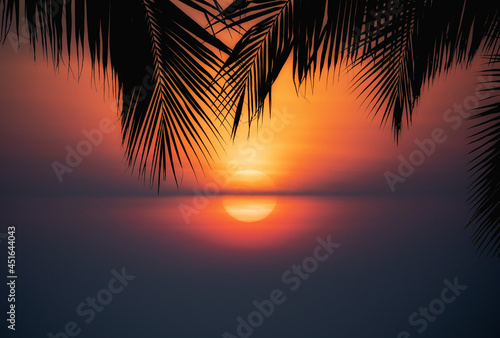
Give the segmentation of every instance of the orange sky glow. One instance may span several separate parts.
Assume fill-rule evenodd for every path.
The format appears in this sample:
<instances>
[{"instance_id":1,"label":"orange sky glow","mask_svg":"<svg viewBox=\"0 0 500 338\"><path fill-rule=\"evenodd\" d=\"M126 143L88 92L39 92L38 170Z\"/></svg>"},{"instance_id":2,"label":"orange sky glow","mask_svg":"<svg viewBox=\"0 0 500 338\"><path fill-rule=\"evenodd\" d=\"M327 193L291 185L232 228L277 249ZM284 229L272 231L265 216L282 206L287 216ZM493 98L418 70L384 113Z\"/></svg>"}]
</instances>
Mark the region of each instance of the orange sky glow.
<instances>
[{"instance_id":1,"label":"orange sky glow","mask_svg":"<svg viewBox=\"0 0 500 338\"><path fill-rule=\"evenodd\" d=\"M331 75L315 80L314 89L309 85L296 92L292 79L291 63L288 63L274 86L271 117L267 112L261 121L253 124L249 139L246 119L240 124L239 133L233 143L225 132L226 149L218 148L219 157L212 162L212 172L205 164L204 171L197 167L198 182L188 166L181 173L181 192L217 181L214 176L223 180L240 170L256 170L264 173L274 182L276 191L282 193L299 193L305 191L344 191L350 188L361 189L363 185L384 185L383 171L398 167L397 157L414 149L414 139L428 137L436 126L446 127L443 117L444 112L473 92L476 80L473 70L452 72L446 79L441 79L425 93L415 114L413 128L404 131L399 146L395 144L390 127L380 128L380 116L372 118L361 105L362 99L349 89L349 81L354 74ZM36 64L32 59L27 45L22 45L19 55L7 46L1 50L3 62L0 66L3 79L1 90L4 113L3 137L29 152L32 144L38 145L32 156L64 161L67 145L74 146L83 139L82 130L98 128L100 121L105 118L116 122L116 127L74 173L68 174L67 181L107 180L119 184L125 183L138 190L143 185L134 174L129 176L123 156L116 105L108 86L103 96L103 81L90 78L90 66L87 57L81 78L78 82L64 64L57 73L39 54ZM443 145L443 149L456 149L464 145L463 130L459 130L453 137L453 141ZM47 160L43 180L57 180L50 168L51 161ZM166 191L177 191L171 175L163 185ZM17 151L6 149L14 158Z\"/></svg>"}]
</instances>

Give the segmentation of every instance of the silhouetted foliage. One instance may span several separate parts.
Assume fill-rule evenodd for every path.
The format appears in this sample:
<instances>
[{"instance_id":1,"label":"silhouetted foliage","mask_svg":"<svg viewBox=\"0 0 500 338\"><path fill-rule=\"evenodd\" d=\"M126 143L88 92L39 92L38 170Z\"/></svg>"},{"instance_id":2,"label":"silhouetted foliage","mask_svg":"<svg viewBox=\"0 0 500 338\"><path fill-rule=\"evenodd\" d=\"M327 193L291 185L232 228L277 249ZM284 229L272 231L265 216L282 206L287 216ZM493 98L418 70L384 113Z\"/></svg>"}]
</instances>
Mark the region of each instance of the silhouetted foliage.
<instances>
[{"instance_id":1,"label":"silhouetted foliage","mask_svg":"<svg viewBox=\"0 0 500 338\"><path fill-rule=\"evenodd\" d=\"M471 178L469 203L474 211L469 224L474 227L473 240L480 253L500 257L500 169L500 67L500 56L491 56L490 61L494 68L483 71L487 78L484 91L489 95L482 103L479 112L469 118L477 122L471 130L475 131L471 137L471 144L475 146L472 152L473 158L471 162Z\"/></svg>"}]
</instances>

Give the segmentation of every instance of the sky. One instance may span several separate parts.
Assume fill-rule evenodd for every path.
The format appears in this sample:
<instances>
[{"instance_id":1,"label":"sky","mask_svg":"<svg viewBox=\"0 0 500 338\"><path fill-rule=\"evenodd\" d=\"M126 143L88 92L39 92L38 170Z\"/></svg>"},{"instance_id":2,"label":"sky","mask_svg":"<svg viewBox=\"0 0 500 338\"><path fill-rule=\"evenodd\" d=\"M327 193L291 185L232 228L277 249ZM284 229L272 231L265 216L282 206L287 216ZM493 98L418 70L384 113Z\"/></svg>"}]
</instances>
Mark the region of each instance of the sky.
<instances>
[{"instance_id":1,"label":"sky","mask_svg":"<svg viewBox=\"0 0 500 338\"><path fill-rule=\"evenodd\" d=\"M257 170L266 174L275 184L277 193L296 194L386 194L392 192L384 175L387 171L397 174L400 155L407 160L413 151L419 149L415 142L431 138L434 128L443 128L447 141L436 146L436 151L404 182L395 184L397 189L436 190L443 194L453 190L446 178L464 175L466 168L465 152L468 120L454 130L456 113L445 113L475 93L479 66L477 62L470 70L453 70L445 79L439 79L425 92L415 112L411 129L405 128L397 145L389 125L381 126L381 117L370 115L358 94L350 89L349 84L352 74L326 76L315 80L314 87L301 88L297 95L292 81L290 64L286 65L274 87L271 117L266 113L259 124L254 123L249 138L247 124L242 123L235 141L225 138L226 145L217 149L218 154L211 163L212 171L205 163L203 169L195 166L196 177L188 166L181 172L182 182L178 190L171 176L162 185L161 194L185 193L214 181L213 174L225 177L239 170ZM65 64L57 71L39 55L34 63L28 45L22 45L19 54L7 43L0 51L2 59L1 69L2 131L2 151L6 165L2 166L3 195L62 196L68 194L99 194L152 195L157 193L130 171L124 159L116 104L108 85L101 80L91 77L90 67L86 61L80 80L75 79L74 66L69 70ZM102 142L92 147L91 152L73 172L61 172L62 182L53 168L53 162L65 164L68 147L76 151L77 145L88 138L83 134L99 128L102 120L117 127L110 133L105 133Z\"/></svg>"}]
</instances>

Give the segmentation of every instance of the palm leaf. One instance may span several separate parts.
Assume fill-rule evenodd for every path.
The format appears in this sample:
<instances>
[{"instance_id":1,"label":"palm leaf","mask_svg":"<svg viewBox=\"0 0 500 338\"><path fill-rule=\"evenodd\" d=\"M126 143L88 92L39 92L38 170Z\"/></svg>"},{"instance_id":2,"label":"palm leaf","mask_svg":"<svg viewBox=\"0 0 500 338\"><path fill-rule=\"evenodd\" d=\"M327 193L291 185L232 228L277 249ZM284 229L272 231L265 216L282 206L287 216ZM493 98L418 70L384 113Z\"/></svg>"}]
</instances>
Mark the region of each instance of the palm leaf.
<instances>
[{"instance_id":1,"label":"palm leaf","mask_svg":"<svg viewBox=\"0 0 500 338\"><path fill-rule=\"evenodd\" d=\"M249 122L261 117L268 98L270 107L272 86L286 62L292 54L295 79L299 85L303 83L309 74L321 69L335 65L358 49L358 45L353 33L354 31L353 23L362 21L366 5L365 1L352 2L348 0L336 1L319 0L315 1L290 0L282 1L245 1L245 6L238 7L225 15L226 24L223 29L229 29L250 25L234 48L233 52L225 63L219 79L224 79L225 83L221 95L229 99L218 110L234 117L233 137L237 131L245 101Z\"/></svg>"},{"instance_id":2,"label":"palm leaf","mask_svg":"<svg viewBox=\"0 0 500 338\"><path fill-rule=\"evenodd\" d=\"M483 72L488 79L483 85L489 97L483 101L478 113L469 118L476 122L472 129L477 130L471 137L471 144L475 146L471 153L473 157L470 163L471 181L469 188L469 203L474 211L468 226L474 229L472 239L479 253L493 256L500 257L500 93L500 68L496 67ZM491 58L492 63L497 67L500 63L500 54Z\"/></svg>"},{"instance_id":3,"label":"palm leaf","mask_svg":"<svg viewBox=\"0 0 500 338\"><path fill-rule=\"evenodd\" d=\"M235 46L232 53L226 61L217 79L224 82L220 93L227 99L216 108L223 114L230 115L234 114L234 119L232 136L235 136L242 114L245 100L248 113L248 119L249 123L258 118L262 115L266 98L268 98L271 91L271 87L288 58L291 51L292 41L291 18L293 9L290 1L249 1L247 5L233 11L225 16L225 20L231 20L226 26L227 30L237 25L243 25L255 19L259 19L242 37Z\"/></svg>"},{"instance_id":4,"label":"palm leaf","mask_svg":"<svg viewBox=\"0 0 500 338\"><path fill-rule=\"evenodd\" d=\"M352 1L348 0L334 1L322 0L312 1L298 0L276 1L246 1L246 5L233 11L225 16L226 24L224 28L229 29L251 24L249 28L238 42L224 66L221 77L226 81L222 95L230 97L221 110L229 114L234 113L233 137L242 116L242 95L247 103L248 120L251 121L262 116L265 100L271 97L272 86L289 56L293 55L293 64L294 78L300 87L309 77L312 81L315 73L329 70L343 62L355 60L366 41L361 41L355 34L357 27L363 27L371 11L387 5L387 1L370 0L364 1Z\"/></svg>"},{"instance_id":5,"label":"palm leaf","mask_svg":"<svg viewBox=\"0 0 500 338\"><path fill-rule=\"evenodd\" d=\"M216 45L218 41L182 11L169 2L144 1L154 63L154 79L156 83L146 112L132 110L124 118L124 135L128 136L127 155L132 160L131 165L135 166L138 157L141 175L146 170L149 156L151 156L150 177L157 176L158 182L166 178L167 161L173 169L176 161L183 168L182 156L186 158L194 172L194 167L189 156L192 152L201 167L200 155L208 162L214 147L210 135L220 138L220 134L201 105L209 106L214 99L211 88L213 80L210 70L215 73L220 67L221 63L217 56L201 42L211 41ZM174 169L174 177L177 183L177 177ZM226 47L221 44L220 48Z\"/></svg>"},{"instance_id":6,"label":"palm leaf","mask_svg":"<svg viewBox=\"0 0 500 338\"><path fill-rule=\"evenodd\" d=\"M460 64L468 66L483 44L489 44L491 48L496 48L491 35L492 29L499 20L499 5L478 1L463 0L455 2L453 6L441 1L428 1L406 0L401 2L402 11L388 20L386 27L380 29L376 41L369 41L368 48L353 65L362 66L362 70L356 77L354 88L361 89L360 93L365 94L373 113L383 112L382 123L392 120L392 128L397 141L403 127L411 124L412 114L424 86L441 74Z\"/></svg>"},{"instance_id":7,"label":"palm leaf","mask_svg":"<svg viewBox=\"0 0 500 338\"><path fill-rule=\"evenodd\" d=\"M72 40L76 41L77 63L80 70L86 48L90 54L92 70L100 69L106 78L109 64L117 98L123 98L121 114L123 141L126 147L126 157L132 169L137 168L140 177L149 177L151 184L166 178L167 168L171 169L177 183L176 168L184 168L185 160L194 171L193 158L199 163L209 161L216 152L213 141L220 143L221 135L207 112L216 98L216 90L212 87L213 77L223 64L215 51L230 53L230 49L170 1L127 1L109 0L105 1L65 0L25 0L25 12L21 14L19 0L0 0L2 25L0 32L4 41L11 28L12 21L21 22L21 16L29 23L29 36L35 55L38 45L46 56L50 55L56 68L65 54L70 60ZM202 0L182 0L183 3L195 9L208 8L210 3ZM36 19L41 23L34 26ZM64 35L66 47L64 52Z\"/></svg>"}]
</instances>

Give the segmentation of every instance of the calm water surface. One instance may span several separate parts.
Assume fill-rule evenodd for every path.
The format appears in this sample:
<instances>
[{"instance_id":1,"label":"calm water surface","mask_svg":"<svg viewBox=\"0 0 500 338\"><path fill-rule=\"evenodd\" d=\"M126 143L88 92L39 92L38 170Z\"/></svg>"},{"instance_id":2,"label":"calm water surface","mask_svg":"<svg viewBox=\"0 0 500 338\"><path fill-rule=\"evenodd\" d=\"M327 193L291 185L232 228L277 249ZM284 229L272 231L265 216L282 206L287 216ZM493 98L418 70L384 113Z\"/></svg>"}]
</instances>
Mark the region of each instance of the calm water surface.
<instances>
[{"instance_id":1,"label":"calm water surface","mask_svg":"<svg viewBox=\"0 0 500 338\"><path fill-rule=\"evenodd\" d=\"M475 256L469 242L469 232L464 230L467 218L465 202L450 197L388 198L324 197L269 197L276 202L273 211L263 220L252 223L239 221L227 212L227 197L217 197L198 204L190 197L120 198L11 199L2 201L4 222L16 223L19 277L17 290L19 337L48 337L49 333L62 332L69 321L74 321L80 329L78 337L224 337L238 337L238 316L259 325L241 330L240 336L257 337L396 337L405 330L409 337L495 337L500 327L497 318L500 295L498 284L500 273L497 262ZM84 316L76 312L79 305L108 287L114 270L123 271L135 278L109 301L103 291L99 296L108 303L98 311L84 305L80 310L88 310ZM437 315L411 325L408 317L439 298L447 280L452 283L456 277L458 284L468 286L449 304L433 303ZM263 305L279 289L281 302L266 316L255 314L255 301ZM332 253L317 247L327 241L339 243ZM188 224L181 208L191 211ZM301 274L294 272L294 265L301 267ZM240 201L236 209L246 213ZM314 258L316 253L322 257L321 262Z\"/></svg>"}]
</instances>

